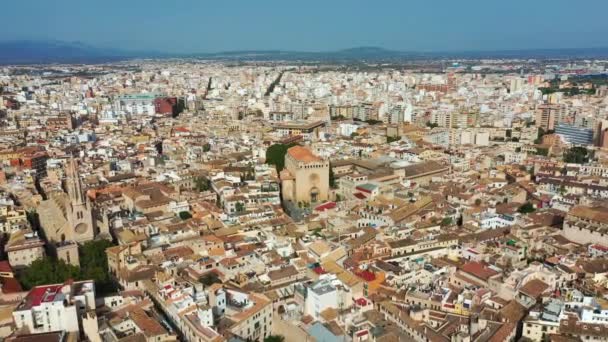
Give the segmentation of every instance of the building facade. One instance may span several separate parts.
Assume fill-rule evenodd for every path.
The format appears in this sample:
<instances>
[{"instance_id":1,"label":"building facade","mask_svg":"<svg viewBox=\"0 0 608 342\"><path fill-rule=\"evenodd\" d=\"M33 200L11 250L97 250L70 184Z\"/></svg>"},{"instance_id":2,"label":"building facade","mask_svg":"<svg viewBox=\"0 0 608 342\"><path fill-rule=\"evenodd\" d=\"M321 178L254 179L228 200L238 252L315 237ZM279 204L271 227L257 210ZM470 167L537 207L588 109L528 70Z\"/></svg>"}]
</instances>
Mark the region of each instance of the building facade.
<instances>
[{"instance_id":1,"label":"building facade","mask_svg":"<svg viewBox=\"0 0 608 342\"><path fill-rule=\"evenodd\" d=\"M329 161L321 158L315 155L307 148L299 146L294 146L289 149L285 157L285 168L281 173L283 200L289 200L298 203L313 203L327 201L329 194Z\"/></svg>"}]
</instances>

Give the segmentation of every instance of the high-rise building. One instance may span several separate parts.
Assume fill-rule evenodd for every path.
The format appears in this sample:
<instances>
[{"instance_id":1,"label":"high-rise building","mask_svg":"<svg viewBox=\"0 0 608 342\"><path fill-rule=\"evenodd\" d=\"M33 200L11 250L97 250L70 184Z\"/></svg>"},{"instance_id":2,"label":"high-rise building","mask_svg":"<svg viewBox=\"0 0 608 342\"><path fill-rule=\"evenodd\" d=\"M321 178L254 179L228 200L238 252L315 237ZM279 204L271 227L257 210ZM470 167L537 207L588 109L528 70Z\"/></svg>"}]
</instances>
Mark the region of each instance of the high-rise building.
<instances>
[{"instance_id":1,"label":"high-rise building","mask_svg":"<svg viewBox=\"0 0 608 342\"><path fill-rule=\"evenodd\" d=\"M405 121L405 109L401 106L396 106L392 108L391 108L389 112L389 115L387 115L387 119L388 123L392 123L394 124L401 123Z\"/></svg>"},{"instance_id":2,"label":"high-rise building","mask_svg":"<svg viewBox=\"0 0 608 342\"><path fill-rule=\"evenodd\" d=\"M557 106L548 104L537 107L536 115L536 126L546 131L554 130L556 122Z\"/></svg>"},{"instance_id":3,"label":"high-rise building","mask_svg":"<svg viewBox=\"0 0 608 342\"><path fill-rule=\"evenodd\" d=\"M121 111L130 115L152 115L156 113L157 109L157 105L154 101L158 98L164 98L165 94L155 93L143 93L141 94L127 94L118 96L114 102L114 107L116 111Z\"/></svg>"},{"instance_id":4,"label":"high-rise building","mask_svg":"<svg viewBox=\"0 0 608 342\"><path fill-rule=\"evenodd\" d=\"M509 89L510 93L515 93L521 91L523 87L524 83L524 79L519 77L514 77L516 78L512 78L510 82L510 87Z\"/></svg>"}]
</instances>

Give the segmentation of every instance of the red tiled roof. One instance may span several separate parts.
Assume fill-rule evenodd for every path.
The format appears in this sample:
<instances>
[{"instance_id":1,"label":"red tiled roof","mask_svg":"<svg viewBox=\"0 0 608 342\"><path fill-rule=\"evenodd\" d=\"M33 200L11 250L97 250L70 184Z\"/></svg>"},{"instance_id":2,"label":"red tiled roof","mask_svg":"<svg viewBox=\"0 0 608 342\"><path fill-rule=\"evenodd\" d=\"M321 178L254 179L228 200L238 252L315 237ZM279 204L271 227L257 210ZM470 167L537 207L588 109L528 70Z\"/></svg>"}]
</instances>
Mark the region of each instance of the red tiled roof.
<instances>
[{"instance_id":1,"label":"red tiled roof","mask_svg":"<svg viewBox=\"0 0 608 342\"><path fill-rule=\"evenodd\" d=\"M358 337L362 337L368 334L368 331L366 330L364 330L359 332L355 335Z\"/></svg>"},{"instance_id":2,"label":"red tiled roof","mask_svg":"<svg viewBox=\"0 0 608 342\"><path fill-rule=\"evenodd\" d=\"M367 193L371 193L371 191L362 187L357 186L356 189L356 190Z\"/></svg>"},{"instance_id":3,"label":"red tiled roof","mask_svg":"<svg viewBox=\"0 0 608 342\"><path fill-rule=\"evenodd\" d=\"M356 193L353 195L359 199L364 199L367 197L364 194L360 193Z\"/></svg>"},{"instance_id":4,"label":"red tiled roof","mask_svg":"<svg viewBox=\"0 0 608 342\"><path fill-rule=\"evenodd\" d=\"M377 278L376 277L374 273L370 271L366 270L365 270L354 273L357 275L357 276L368 282L373 281Z\"/></svg>"},{"instance_id":5,"label":"red tiled roof","mask_svg":"<svg viewBox=\"0 0 608 342\"><path fill-rule=\"evenodd\" d=\"M596 244L594 244L590 247L598 250L599 250L603 252L608 252L608 247L602 245Z\"/></svg>"},{"instance_id":6,"label":"red tiled roof","mask_svg":"<svg viewBox=\"0 0 608 342\"><path fill-rule=\"evenodd\" d=\"M315 210L319 211L323 211L335 208L338 205L334 202L327 202L323 204L316 207Z\"/></svg>"},{"instance_id":7,"label":"red tiled roof","mask_svg":"<svg viewBox=\"0 0 608 342\"><path fill-rule=\"evenodd\" d=\"M190 132L190 130L185 127L181 126L179 126L174 128L174 131L179 132Z\"/></svg>"},{"instance_id":8,"label":"red tiled roof","mask_svg":"<svg viewBox=\"0 0 608 342\"><path fill-rule=\"evenodd\" d=\"M60 290L64 285L50 285L48 286L41 286L33 288L29 293L27 297L27 307L31 307L40 305L43 301L48 302L54 300L55 296Z\"/></svg>"},{"instance_id":9,"label":"red tiled roof","mask_svg":"<svg viewBox=\"0 0 608 342\"><path fill-rule=\"evenodd\" d=\"M312 271L315 272L315 273L320 275L328 273L320 266L318 266L314 268L313 267Z\"/></svg>"},{"instance_id":10,"label":"red tiled roof","mask_svg":"<svg viewBox=\"0 0 608 342\"><path fill-rule=\"evenodd\" d=\"M480 279L486 280L495 275L500 273L496 271L479 262L470 262L463 265L461 269L463 272L468 273Z\"/></svg>"},{"instance_id":11,"label":"red tiled roof","mask_svg":"<svg viewBox=\"0 0 608 342\"><path fill-rule=\"evenodd\" d=\"M313 154L309 149L301 146L296 146L289 148L287 152L290 156L296 160L304 162L314 162L321 161L321 159Z\"/></svg>"},{"instance_id":12,"label":"red tiled roof","mask_svg":"<svg viewBox=\"0 0 608 342\"><path fill-rule=\"evenodd\" d=\"M20 284L17 280L16 278L4 277L0 278L0 282L2 285L2 293L7 294L14 293L23 292L23 290Z\"/></svg>"},{"instance_id":13,"label":"red tiled roof","mask_svg":"<svg viewBox=\"0 0 608 342\"><path fill-rule=\"evenodd\" d=\"M5 273L11 273L13 272L12 268L7 260L2 260L4 261L0 261L0 272Z\"/></svg>"},{"instance_id":14,"label":"red tiled roof","mask_svg":"<svg viewBox=\"0 0 608 342\"><path fill-rule=\"evenodd\" d=\"M356 299L356 301L355 301L357 305L362 306L366 306L367 304L367 300L365 298L361 297L361 298Z\"/></svg>"},{"instance_id":15,"label":"red tiled roof","mask_svg":"<svg viewBox=\"0 0 608 342\"><path fill-rule=\"evenodd\" d=\"M527 283L519 289L520 292L525 294L534 298L537 298L541 296L549 287L549 285L538 279L533 279Z\"/></svg>"}]
</instances>

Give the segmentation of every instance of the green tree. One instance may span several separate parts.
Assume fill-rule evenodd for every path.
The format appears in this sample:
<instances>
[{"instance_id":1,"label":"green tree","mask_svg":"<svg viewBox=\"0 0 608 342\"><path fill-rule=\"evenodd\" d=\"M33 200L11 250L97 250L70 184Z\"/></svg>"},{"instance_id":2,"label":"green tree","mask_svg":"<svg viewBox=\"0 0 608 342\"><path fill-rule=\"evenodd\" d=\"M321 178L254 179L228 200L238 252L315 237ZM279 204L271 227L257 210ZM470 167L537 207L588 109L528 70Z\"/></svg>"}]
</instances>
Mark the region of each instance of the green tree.
<instances>
[{"instance_id":1,"label":"green tree","mask_svg":"<svg viewBox=\"0 0 608 342\"><path fill-rule=\"evenodd\" d=\"M245 211L245 205L241 202L237 202L235 205L236 212L240 212L238 213Z\"/></svg>"},{"instance_id":2,"label":"green tree","mask_svg":"<svg viewBox=\"0 0 608 342\"><path fill-rule=\"evenodd\" d=\"M23 270L19 278L20 282L25 289L30 289L36 286L50 284L62 283L69 279L81 280L81 276L79 268L66 263L62 260L53 259L49 257L33 261L31 265Z\"/></svg>"},{"instance_id":3,"label":"green tree","mask_svg":"<svg viewBox=\"0 0 608 342\"><path fill-rule=\"evenodd\" d=\"M542 148L538 147L537 149L536 147L536 155L547 156L549 152L549 149L547 148Z\"/></svg>"},{"instance_id":4,"label":"green tree","mask_svg":"<svg viewBox=\"0 0 608 342\"><path fill-rule=\"evenodd\" d=\"M69 279L78 280L94 280L97 294L105 295L115 291L116 287L111 278L108 271L106 249L114 245L110 241L104 240L96 240L87 242L79 248L79 254L80 268L66 263L63 260L47 257L35 261L20 274L19 279L25 289L31 289L32 287L47 284L62 283Z\"/></svg>"},{"instance_id":5,"label":"green tree","mask_svg":"<svg viewBox=\"0 0 608 342\"><path fill-rule=\"evenodd\" d=\"M447 217L443 218L440 224L442 226L449 226L453 224L453 219L450 217Z\"/></svg>"},{"instance_id":6,"label":"green tree","mask_svg":"<svg viewBox=\"0 0 608 342\"><path fill-rule=\"evenodd\" d=\"M576 146L571 148L565 152L563 158L564 162L569 163L575 163L579 164L588 163L591 157L590 151L586 147Z\"/></svg>"},{"instance_id":7,"label":"green tree","mask_svg":"<svg viewBox=\"0 0 608 342\"><path fill-rule=\"evenodd\" d=\"M212 271L202 276L199 280L202 284L206 286L210 286L213 284L218 283L222 283L222 282L219 277L218 274Z\"/></svg>"},{"instance_id":8,"label":"green tree","mask_svg":"<svg viewBox=\"0 0 608 342\"><path fill-rule=\"evenodd\" d=\"M387 143L390 143L395 142L401 140L401 137L397 136L393 137L389 136L387 136Z\"/></svg>"},{"instance_id":9,"label":"green tree","mask_svg":"<svg viewBox=\"0 0 608 342\"><path fill-rule=\"evenodd\" d=\"M333 171L333 168L330 164L329 171L329 184L331 188L336 188L336 182L335 175Z\"/></svg>"},{"instance_id":10,"label":"green tree","mask_svg":"<svg viewBox=\"0 0 608 342\"><path fill-rule=\"evenodd\" d=\"M519 207L518 210L519 213L525 214L534 212L536 210L532 204L533 203L527 202L526 203Z\"/></svg>"},{"instance_id":11,"label":"green tree","mask_svg":"<svg viewBox=\"0 0 608 342\"><path fill-rule=\"evenodd\" d=\"M208 191L210 188L210 182L207 178L203 177L195 177L194 180L195 189L200 192Z\"/></svg>"},{"instance_id":12,"label":"green tree","mask_svg":"<svg viewBox=\"0 0 608 342\"><path fill-rule=\"evenodd\" d=\"M358 134L360 133L354 132L352 132L350 136L350 137L354 138L360 135Z\"/></svg>"},{"instance_id":13,"label":"green tree","mask_svg":"<svg viewBox=\"0 0 608 342\"><path fill-rule=\"evenodd\" d=\"M116 287L109 273L106 250L113 246L112 242L105 240L93 240L81 245L79 249L80 265L80 280L90 280L88 279L95 280L96 292L102 295L108 294L116 291Z\"/></svg>"},{"instance_id":14,"label":"green tree","mask_svg":"<svg viewBox=\"0 0 608 342\"><path fill-rule=\"evenodd\" d=\"M296 146L293 143L288 145L284 144L274 144L269 147L266 151L266 163L270 165L275 165L278 173L283 170L285 162L285 155L290 147Z\"/></svg>"},{"instance_id":15,"label":"green tree","mask_svg":"<svg viewBox=\"0 0 608 342\"><path fill-rule=\"evenodd\" d=\"M183 220L187 220L193 217L189 211L182 211L178 213L179 218Z\"/></svg>"},{"instance_id":16,"label":"green tree","mask_svg":"<svg viewBox=\"0 0 608 342\"><path fill-rule=\"evenodd\" d=\"M285 338L281 335L270 335L264 339L264 342L284 342L285 340Z\"/></svg>"},{"instance_id":17,"label":"green tree","mask_svg":"<svg viewBox=\"0 0 608 342\"><path fill-rule=\"evenodd\" d=\"M426 123L426 126L432 129L433 128L435 128L439 126L437 123L434 123L429 121L429 122Z\"/></svg>"}]
</instances>

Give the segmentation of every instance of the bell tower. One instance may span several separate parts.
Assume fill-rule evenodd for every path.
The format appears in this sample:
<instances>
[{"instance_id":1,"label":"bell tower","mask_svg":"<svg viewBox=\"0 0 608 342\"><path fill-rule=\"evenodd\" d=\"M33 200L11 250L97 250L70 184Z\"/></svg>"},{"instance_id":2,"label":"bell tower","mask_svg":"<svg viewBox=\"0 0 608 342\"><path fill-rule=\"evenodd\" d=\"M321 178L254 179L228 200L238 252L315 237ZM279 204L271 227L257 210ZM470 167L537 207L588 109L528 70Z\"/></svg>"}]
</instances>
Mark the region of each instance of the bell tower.
<instances>
[{"instance_id":1,"label":"bell tower","mask_svg":"<svg viewBox=\"0 0 608 342\"><path fill-rule=\"evenodd\" d=\"M68 228L69 234L73 240L79 243L93 240L94 236L94 231L92 210L90 202L84 194L76 160L71 156L66 167L66 185L68 193L69 201L66 212L67 220L69 225Z\"/></svg>"}]
</instances>

